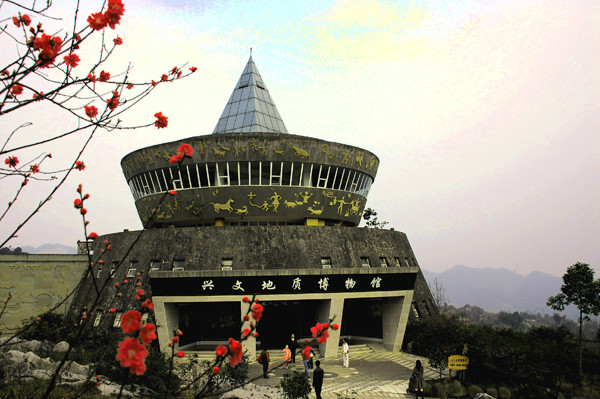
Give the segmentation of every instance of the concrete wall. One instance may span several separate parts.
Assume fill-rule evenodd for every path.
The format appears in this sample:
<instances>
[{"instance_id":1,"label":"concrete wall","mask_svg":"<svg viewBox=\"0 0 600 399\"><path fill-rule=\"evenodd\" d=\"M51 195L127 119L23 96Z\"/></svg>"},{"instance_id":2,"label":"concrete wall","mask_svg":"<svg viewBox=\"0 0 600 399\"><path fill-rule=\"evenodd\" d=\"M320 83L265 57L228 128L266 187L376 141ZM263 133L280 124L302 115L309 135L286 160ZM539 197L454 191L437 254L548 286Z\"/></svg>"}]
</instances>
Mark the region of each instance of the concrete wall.
<instances>
[{"instance_id":1,"label":"concrete wall","mask_svg":"<svg viewBox=\"0 0 600 399\"><path fill-rule=\"evenodd\" d=\"M6 310L0 321L0 331L4 334L16 330L23 320L36 316L50 309L62 301L78 284L87 265L87 255L81 255L27 254L14 255L0 255L0 298L6 299L11 292L13 297L8 303ZM69 300L56 309L56 313L66 313L71 301Z\"/></svg>"}]
</instances>

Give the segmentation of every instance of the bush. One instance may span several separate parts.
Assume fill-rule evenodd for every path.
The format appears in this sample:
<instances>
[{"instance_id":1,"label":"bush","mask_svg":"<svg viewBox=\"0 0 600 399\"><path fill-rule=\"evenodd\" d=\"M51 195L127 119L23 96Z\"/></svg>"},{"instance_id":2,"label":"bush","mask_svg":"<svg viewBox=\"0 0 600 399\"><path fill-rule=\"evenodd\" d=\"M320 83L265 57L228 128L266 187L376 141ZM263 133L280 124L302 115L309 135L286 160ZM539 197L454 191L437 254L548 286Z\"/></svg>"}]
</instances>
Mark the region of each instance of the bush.
<instances>
[{"instance_id":1,"label":"bush","mask_svg":"<svg viewBox=\"0 0 600 399\"><path fill-rule=\"evenodd\" d=\"M285 396L289 399L308 399L311 389L310 381L307 375L303 372L295 371L291 374L286 373L283 377L281 384Z\"/></svg>"}]
</instances>

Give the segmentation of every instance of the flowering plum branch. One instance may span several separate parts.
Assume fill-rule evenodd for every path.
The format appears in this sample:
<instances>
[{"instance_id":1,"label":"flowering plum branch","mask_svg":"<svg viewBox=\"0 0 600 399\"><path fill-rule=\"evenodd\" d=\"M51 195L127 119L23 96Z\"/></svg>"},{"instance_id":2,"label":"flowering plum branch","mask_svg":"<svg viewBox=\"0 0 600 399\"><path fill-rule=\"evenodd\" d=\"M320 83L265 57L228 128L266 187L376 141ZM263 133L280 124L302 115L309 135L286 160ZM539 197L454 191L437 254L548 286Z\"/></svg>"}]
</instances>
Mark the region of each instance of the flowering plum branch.
<instances>
[{"instance_id":1,"label":"flowering plum branch","mask_svg":"<svg viewBox=\"0 0 600 399\"><path fill-rule=\"evenodd\" d=\"M75 126L60 133L37 128L30 122L21 123L8 134L0 135L0 154L5 160L6 168L0 169L0 178L21 177L21 181L3 213L2 218L15 206L16 201L22 199L21 192L29 180L44 181L56 181L45 196L16 227L3 230L11 232L0 238L0 246L4 246L50 199L62 185L73 170L83 170L85 165L80 158L90 141L99 130L110 131L154 126L160 129L167 127L169 118L160 112L154 112L155 119L140 125L125 125L124 114L151 93L157 85L176 81L193 73L196 69L176 66L156 80L130 81L131 64L121 73L113 73L104 65L110 56L124 43L124 38L117 34L111 39L108 31L117 28L125 14L124 0L107 0L103 9L88 16L80 17L79 2L73 12L72 32L49 33L46 26L49 19L52 23L60 19L48 15L52 1L39 5L33 0L30 6L22 1L11 0L0 3L0 12L14 12L11 16L0 19L13 22L0 28L0 39L13 42L15 50L12 57L3 51L2 61L8 56L8 61L0 65L0 117L11 115L11 121L31 117L31 112L22 113L24 108L38 104L50 109L54 107L54 117L63 121L76 121ZM88 135L79 150L69 154L61 154L45 167L35 160L41 155L30 156L30 149L82 133ZM99 41L98 59L92 60L83 56L84 49L94 45L93 39L98 35ZM68 167L57 167L57 162L66 162ZM17 167L19 158L28 160ZM12 46L2 45L4 50ZM42 153L41 157L50 156L46 153Z\"/></svg>"}]
</instances>

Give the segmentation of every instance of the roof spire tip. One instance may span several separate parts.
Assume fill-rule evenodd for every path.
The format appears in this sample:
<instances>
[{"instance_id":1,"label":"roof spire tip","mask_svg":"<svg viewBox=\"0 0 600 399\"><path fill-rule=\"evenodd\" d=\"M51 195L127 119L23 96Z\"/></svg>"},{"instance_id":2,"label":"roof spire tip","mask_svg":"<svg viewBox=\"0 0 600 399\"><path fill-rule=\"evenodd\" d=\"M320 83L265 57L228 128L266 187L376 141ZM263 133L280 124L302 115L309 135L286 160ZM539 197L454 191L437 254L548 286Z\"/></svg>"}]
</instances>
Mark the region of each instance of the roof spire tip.
<instances>
[{"instance_id":1,"label":"roof spire tip","mask_svg":"<svg viewBox=\"0 0 600 399\"><path fill-rule=\"evenodd\" d=\"M252 47L250 47L250 56L252 56Z\"/></svg>"}]
</instances>

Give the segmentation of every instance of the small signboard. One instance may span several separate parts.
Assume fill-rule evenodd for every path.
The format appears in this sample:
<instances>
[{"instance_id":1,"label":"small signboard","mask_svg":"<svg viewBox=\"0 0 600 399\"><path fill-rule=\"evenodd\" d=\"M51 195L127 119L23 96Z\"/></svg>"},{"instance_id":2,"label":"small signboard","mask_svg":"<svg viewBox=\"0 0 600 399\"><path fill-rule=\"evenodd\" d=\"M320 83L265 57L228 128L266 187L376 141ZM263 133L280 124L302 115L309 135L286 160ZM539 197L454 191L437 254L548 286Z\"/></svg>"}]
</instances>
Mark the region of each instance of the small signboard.
<instances>
[{"instance_id":1,"label":"small signboard","mask_svg":"<svg viewBox=\"0 0 600 399\"><path fill-rule=\"evenodd\" d=\"M455 356L450 356L448 359L448 369L461 370L466 370L469 363L469 360L467 356L457 355L453 355Z\"/></svg>"}]
</instances>

